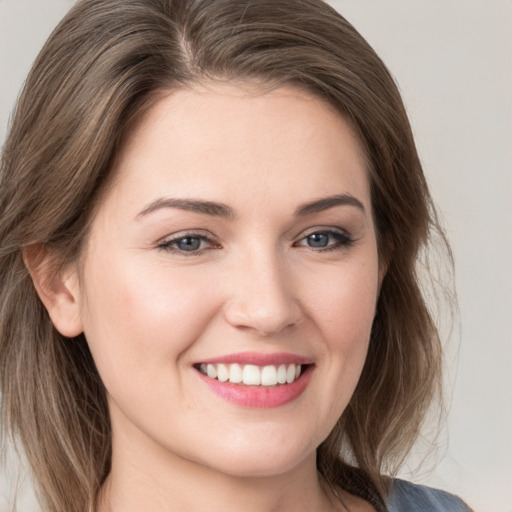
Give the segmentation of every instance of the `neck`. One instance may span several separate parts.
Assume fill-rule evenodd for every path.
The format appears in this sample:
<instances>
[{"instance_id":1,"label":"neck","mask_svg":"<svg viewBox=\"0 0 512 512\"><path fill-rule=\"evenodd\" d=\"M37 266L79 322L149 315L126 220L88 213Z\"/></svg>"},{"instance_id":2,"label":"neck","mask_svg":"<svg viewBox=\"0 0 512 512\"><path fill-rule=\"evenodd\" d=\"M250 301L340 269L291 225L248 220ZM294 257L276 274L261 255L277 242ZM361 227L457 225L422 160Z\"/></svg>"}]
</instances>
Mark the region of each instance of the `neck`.
<instances>
[{"instance_id":1,"label":"neck","mask_svg":"<svg viewBox=\"0 0 512 512\"><path fill-rule=\"evenodd\" d=\"M332 500L317 474L314 461L306 461L298 468L284 474L259 477L246 477L227 475L207 467L185 460L173 460L172 465L151 465L146 461L141 465L124 460L120 467L121 460L113 463L112 470L102 490L98 512L138 512L142 511L161 512L171 512L185 510L189 512L202 512L206 510L213 512L278 512L317 511L334 510Z\"/></svg>"}]
</instances>

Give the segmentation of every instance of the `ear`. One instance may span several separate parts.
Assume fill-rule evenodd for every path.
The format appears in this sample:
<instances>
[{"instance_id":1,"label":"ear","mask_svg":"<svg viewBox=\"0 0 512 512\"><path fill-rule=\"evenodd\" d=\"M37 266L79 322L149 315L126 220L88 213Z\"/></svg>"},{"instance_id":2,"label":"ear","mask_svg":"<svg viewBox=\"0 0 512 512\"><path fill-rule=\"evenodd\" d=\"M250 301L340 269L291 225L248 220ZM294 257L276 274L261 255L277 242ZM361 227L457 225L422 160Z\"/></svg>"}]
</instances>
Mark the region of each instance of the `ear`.
<instances>
[{"instance_id":1,"label":"ear","mask_svg":"<svg viewBox=\"0 0 512 512\"><path fill-rule=\"evenodd\" d=\"M54 251L41 244L36 244L23 249L23 259L30 274L36 290L40 298L47 310L54 326L65 337L75 337L83 332L80 304L80 293L78 275L75 267L56 273L56 256Z\"/></svg>"}]
</instances>

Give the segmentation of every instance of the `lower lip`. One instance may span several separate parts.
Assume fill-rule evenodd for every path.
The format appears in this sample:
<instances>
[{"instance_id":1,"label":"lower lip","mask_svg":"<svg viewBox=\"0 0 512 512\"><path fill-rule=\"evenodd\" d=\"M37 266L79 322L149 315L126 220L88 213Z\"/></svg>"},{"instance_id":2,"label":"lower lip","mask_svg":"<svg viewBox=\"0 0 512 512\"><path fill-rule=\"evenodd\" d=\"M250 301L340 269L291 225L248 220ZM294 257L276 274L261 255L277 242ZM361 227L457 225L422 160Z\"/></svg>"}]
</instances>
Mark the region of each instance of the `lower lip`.
<instances>
[{"instance_id":1,"label":"lower lip","mask_svg":"<svg viewBox=\"0 0 512 512\"><path fill-rule=\"evenodd\" d=\"M281 406L290 402L298 398L303 392L308 384L313 370L313 365L307 367L297 380L290 384L286 384L273 386L248 386L226 382L221 382L216 379L213 379L197 371L198 376L202 379L211 391L227 401L242 406L252 408L273 408Z\"/></svg>"}]
</instances>

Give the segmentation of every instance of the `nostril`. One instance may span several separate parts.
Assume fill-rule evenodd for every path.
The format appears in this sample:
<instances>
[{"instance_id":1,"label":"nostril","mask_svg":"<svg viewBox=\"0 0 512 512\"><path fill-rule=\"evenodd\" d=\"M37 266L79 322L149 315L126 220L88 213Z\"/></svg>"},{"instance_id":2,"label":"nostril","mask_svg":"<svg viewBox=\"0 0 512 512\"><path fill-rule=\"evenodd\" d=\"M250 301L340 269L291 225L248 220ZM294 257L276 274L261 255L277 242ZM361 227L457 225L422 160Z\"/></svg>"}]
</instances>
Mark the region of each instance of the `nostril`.
<instances>
[{"instance_id":1,"label":"nostril","mask_svg":"<svg viewBox=\"0 0 512 512\"><path fill-rule=\"evenodd\" d=\"M238 329L246 331L253 331L259 335L264 336L274 335L296 325L300 322L300 312L298 307L293 304L284 304L278 305L269 303L263 307L252 306L249 304L233 303L225 308L224 315L227 322Z\"/></svg>"}]
</instances>

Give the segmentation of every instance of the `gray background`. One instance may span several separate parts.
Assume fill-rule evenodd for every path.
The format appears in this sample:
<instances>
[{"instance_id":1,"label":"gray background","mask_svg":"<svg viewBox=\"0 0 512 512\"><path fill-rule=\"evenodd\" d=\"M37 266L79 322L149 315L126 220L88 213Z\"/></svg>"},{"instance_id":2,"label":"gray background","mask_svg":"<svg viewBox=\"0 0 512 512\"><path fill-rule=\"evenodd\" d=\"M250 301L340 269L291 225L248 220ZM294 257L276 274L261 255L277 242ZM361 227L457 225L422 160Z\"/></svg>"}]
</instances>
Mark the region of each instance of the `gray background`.
<instances>
[{"instance_id":1,"label":"gray background","mask_svg":"<svg viewBox=\"0 0 512 512\"><path fill-rule=\"evenodd\" d=\"M451 408L441 446L442 460L431 471L432 461L420 471L404 472L404 477L457 492L479 512L512 512L512 150L512 49L511 38L512 0L331 0L332 4L360 30L386 62L399 84L407 105L432 192L441 211L455 254L462 329L456 329L452 336L447 366L449 371L448 395L452 397ZM0 0L0 141L4 141L9 116L21 85L35 56L53 27L73 3L69 0ZM11 463L6 475L0 476L0 511L6 511L16 473ZM20 512L36 510L27 482L22 482L19 504ZM416 454L409 465L412 469L420 456Z\"/></svg>"}]
</instances>

